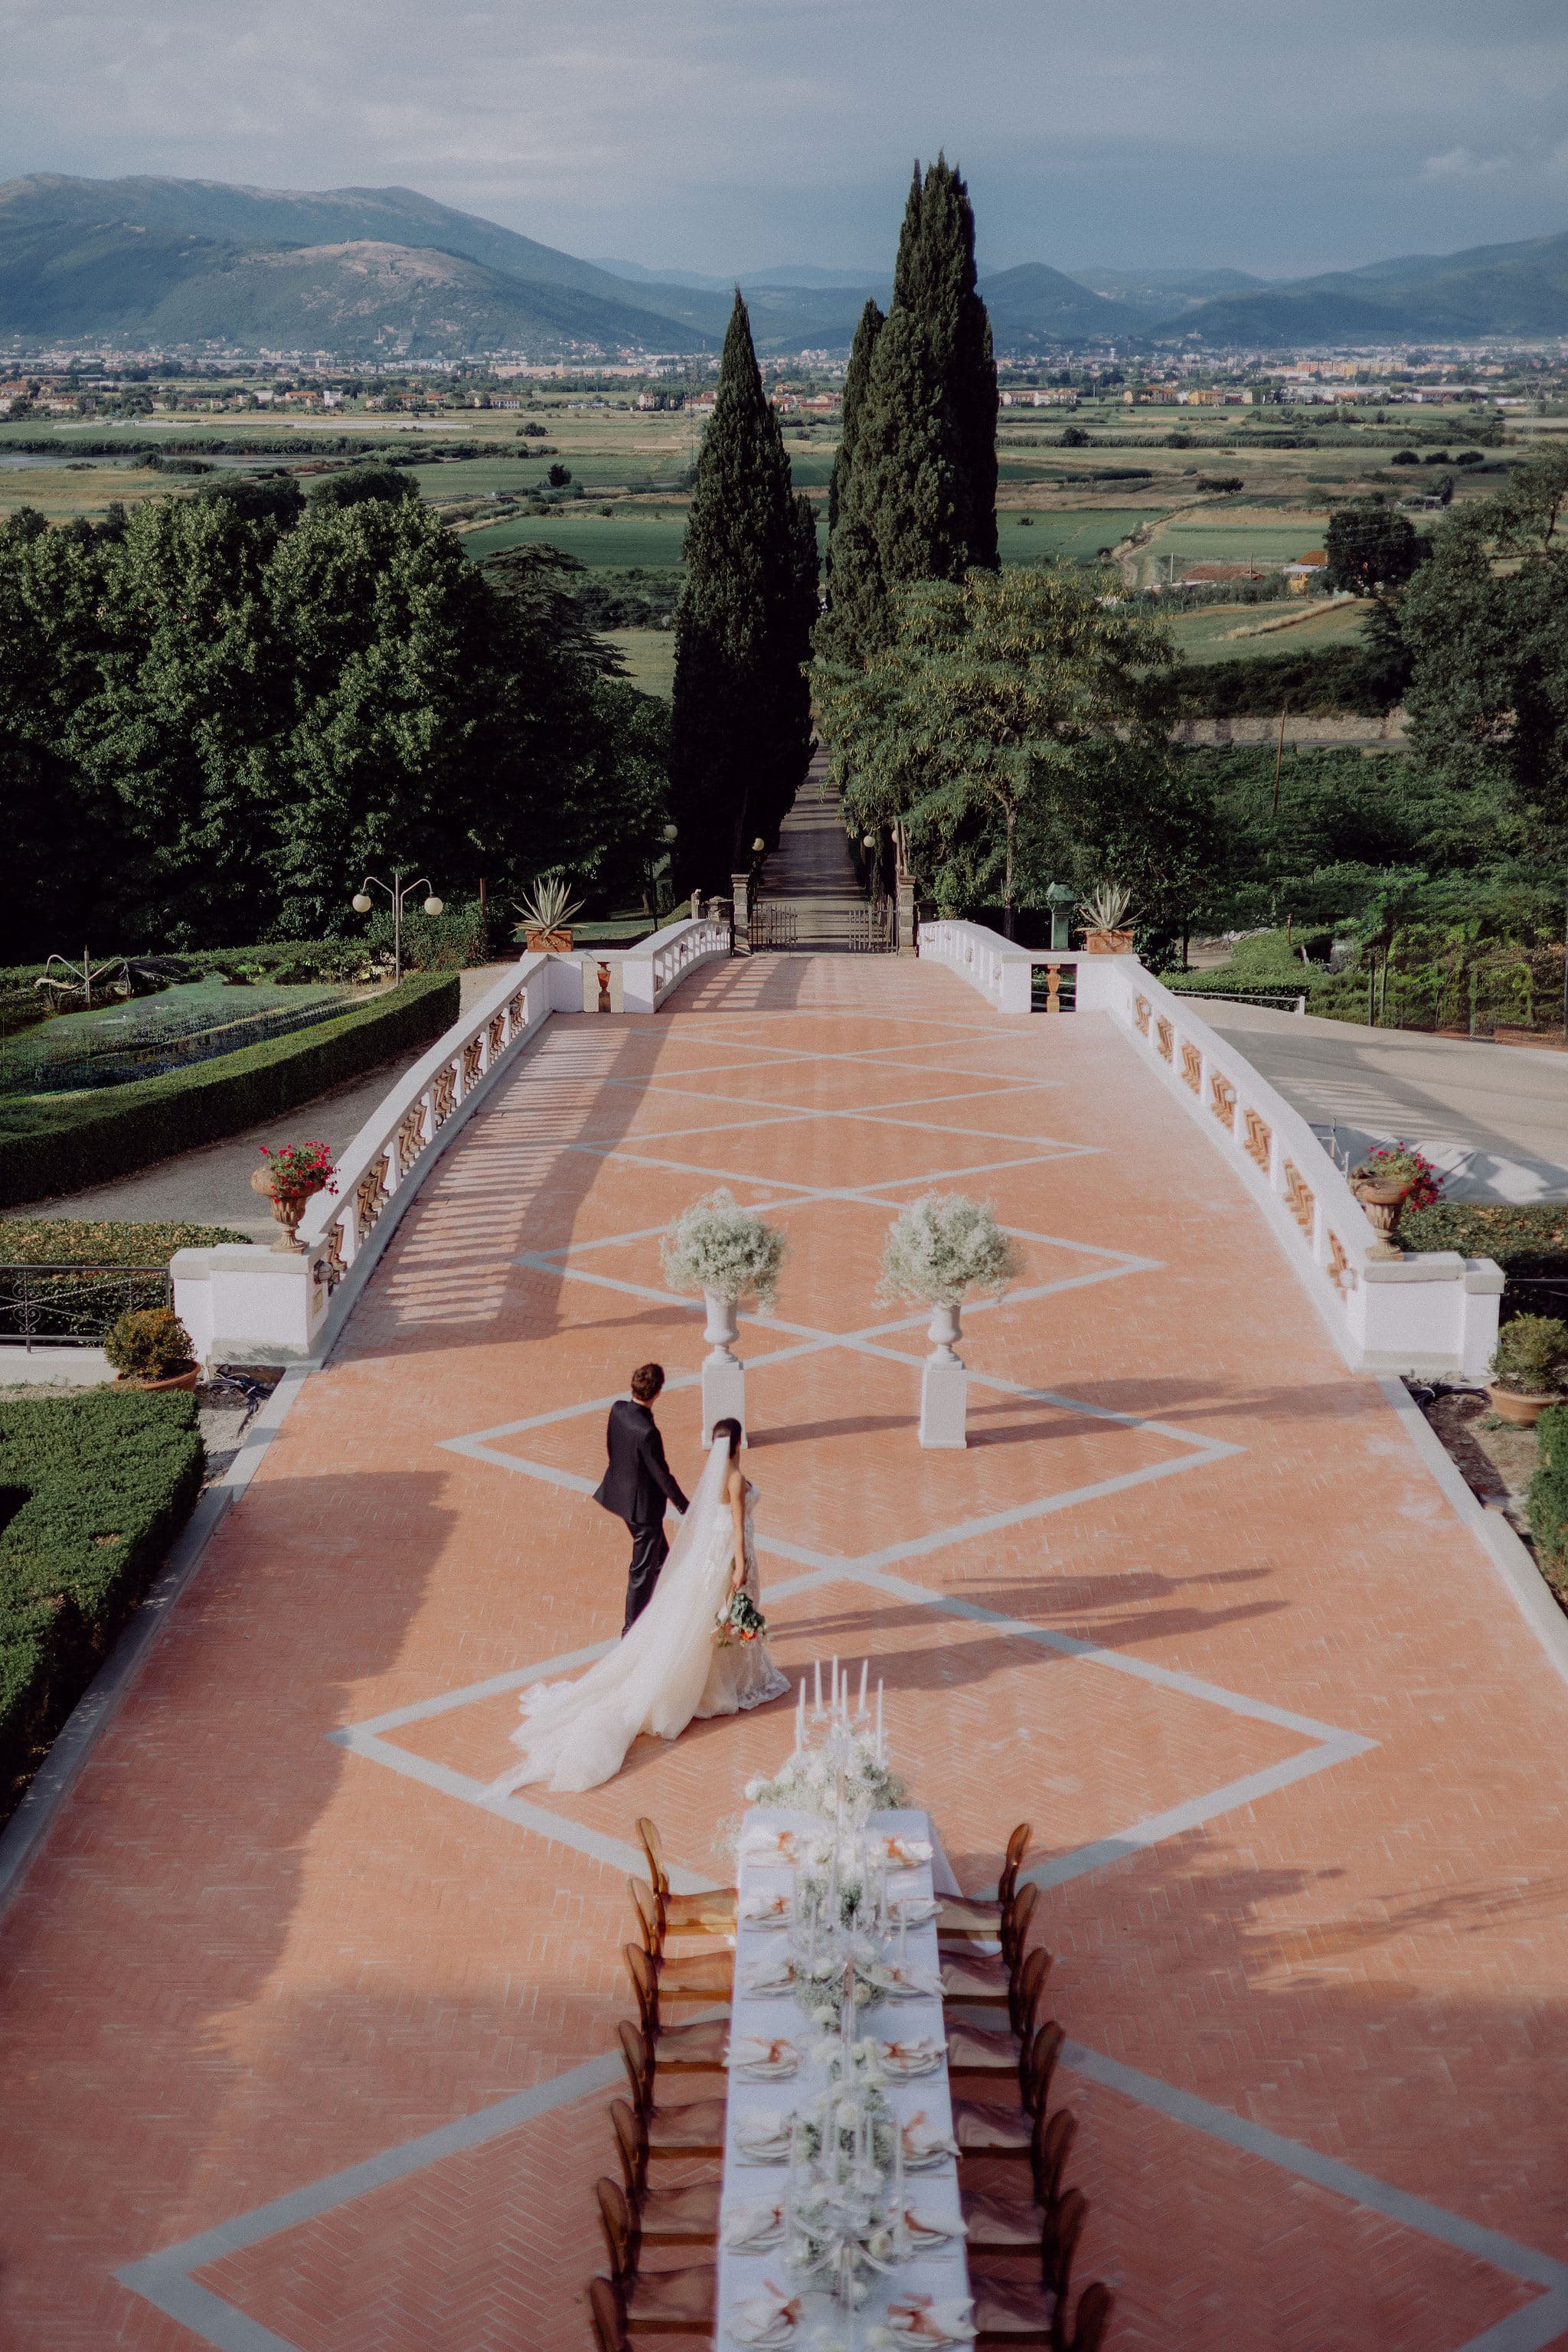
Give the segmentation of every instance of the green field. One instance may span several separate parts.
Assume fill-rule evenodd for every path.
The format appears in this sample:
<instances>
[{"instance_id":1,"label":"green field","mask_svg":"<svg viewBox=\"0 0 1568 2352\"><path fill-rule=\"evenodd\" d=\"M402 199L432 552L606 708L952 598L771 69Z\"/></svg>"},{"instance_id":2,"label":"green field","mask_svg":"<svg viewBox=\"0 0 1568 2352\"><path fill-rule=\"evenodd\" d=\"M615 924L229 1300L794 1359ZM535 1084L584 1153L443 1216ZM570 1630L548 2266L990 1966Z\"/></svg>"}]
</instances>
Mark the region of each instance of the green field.
<instances>
[{"instance_id":1,"label":"green field","mask_svg":"<svg viewBox=\"0 0 1568 2352\"><path fill-rule=\"evenodd\" d=\"M635 629L605 632L605 641L614 646L624 661L627 681L641 691L668 698L672 695L676 641L674 631Z\"/></svg>"},{"instance_id":2,"label":"green field","mask_svg":"<svg viewBox=\"0 0 1568 2352\"><path fill-rule=\"evenodd\" d=\"M605 519L591 508L565 507L548 516L524 516L480 528L465 534L461 544L473 561L515 547L551 543L572 554L591 568L663 568L679 566L687 516L684 507L634 509L620 505Z\"/></svg>"},{"instance_id":3,"label":"green field","mask_svg":"<svg viewBox=\"0 0 1568 2352\"><path fill-rule=\"evenodd\" d=\"M1320 651L1331 646L1359 642L1365 621L1367 605L1353 599L1306 613L1279 629L1265 626L1271 621L1287 621L1289 608L1285 602L1249 605L1217 605L1174 616L1166 623L1181 660L1197 665ZM1237 637L1228 633L1240 629L1265 633Z\"/></svg>"},{"instance_id":4,"label":"green field","mask_svg":"<svg viewBox=\"0 0 1568 2352\"><path fill-rule=\"evenodd\" d=\"M1158 508L1094 508L1062 511L1035 510L1032 525L1022 526L1016 512L1004 510L998 517L999 547L1003 562L1025 566L1037 564L1047 556L1092 562L1099 548L1114 546L1143 522L1156 519L1164 509Z\"/></svg>"}]
</instances>

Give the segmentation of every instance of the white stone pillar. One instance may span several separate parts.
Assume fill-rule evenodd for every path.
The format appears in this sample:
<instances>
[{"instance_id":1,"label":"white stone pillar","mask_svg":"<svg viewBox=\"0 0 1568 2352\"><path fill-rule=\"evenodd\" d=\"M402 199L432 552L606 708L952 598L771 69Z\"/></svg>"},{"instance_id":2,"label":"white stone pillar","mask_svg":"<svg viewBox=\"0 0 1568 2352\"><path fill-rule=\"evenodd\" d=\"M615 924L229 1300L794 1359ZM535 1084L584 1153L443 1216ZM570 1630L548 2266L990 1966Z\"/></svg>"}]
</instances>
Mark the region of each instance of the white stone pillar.
<instances>
[{"instance_id":1,"label":"white stone pillar","mask_svg":"<svg viewBox=\"0 0 1568 2352\"><path fill-rule=\"evenodd\" d=\"M933 1309L929 1332L934 1348L922 1370L920 1444L925 1449L963 1449L966 1447L967 1372L953 1347L960 1335L959 1309L939 1306Z\"/></svg>"},{"instance_id":2,"label":"white stone pillar","mask_svg":"<svg viewBox=\"0 0 1568 2352\"><path fill-rule=\"evenodd\" d=\"M708 1290L705 1337L710 1343L710 1351L702 1367L702 1444L710 1444L715 1422L731 1417L741 1422L743 1445L746 1442L744 1365L732 1353L732 1344L738 1333L737 1303Z\"/></svg>"}]
</instances>

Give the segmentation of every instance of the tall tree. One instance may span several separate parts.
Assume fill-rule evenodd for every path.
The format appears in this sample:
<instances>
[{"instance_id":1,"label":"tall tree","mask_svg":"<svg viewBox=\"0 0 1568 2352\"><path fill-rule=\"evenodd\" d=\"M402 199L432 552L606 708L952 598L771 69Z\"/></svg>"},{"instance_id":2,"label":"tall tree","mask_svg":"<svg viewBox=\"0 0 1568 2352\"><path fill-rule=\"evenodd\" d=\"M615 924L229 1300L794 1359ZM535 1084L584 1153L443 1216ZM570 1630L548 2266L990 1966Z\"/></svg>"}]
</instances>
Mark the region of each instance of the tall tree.
<instances>
[{"instance_id":1,"label":"tall tree","mask_svg":"<svg viewBox=\"0 0 1568 2352\"><path fill-rule=\"evenodd\" d=\"M1568 453L1545 451L1522 465L1500 496L1457 509L1432 534L1430 561L1417 569L1404 596L1399 628L1412 667L1405 700L1412 748L1420 769L1500 813L1502 835L1531 857L1568 860Z\"/></svg>"},{"instance_id":2,"label":"tall tree","mask_svg":"<svg viewBox=\"0 0 1568 2352\"><path fill-rule=\"evenodd\" d=\"M831 604L817 637L817 652L828 660L863 664L891 636L891 592L918 580L959 581L970 568L995 569L997 558L995 515L997 390L989 320L976 289L973 215L964 181L941 155L924 174L915 166L895 268L893 305L881 330L868 337L865 390L857 401L850 454L840 482L829 552Z\"/></svg>"},{"instance_id":3,"label":"tall tree","mask_svg":"<svg viewBox=\"0 0 1568 2352\"><path fill-rule=\"evenodd\" d=\"M841 402L840 438L830 478L828 499L828 569L830 573L834 536L837 530L844 488L853 466L859 433L860 418L869 378L871 360L878 337L887 319L875 299L868 299L858 323L846 372Z\"/></svg>"},{"instance_id":4,"label":"tall tree","mask_svg":"<svg viewBox=\"0 0 1568 2352\"><path fill-rule=\"evenodd\" d=\"M1158 628L1104 604L1093 587L1061 572L1008 570L996 578L976 569L962 583L919 583L894 592L892 638L859 670L844 665L818 672L816 701L853 822L903 827L915 859L944 906L1000 901L1008 935L1024 886L1061 877L1027 874L1027 849L1071 862L1081 876L1175 874L1177 839L1188 829L1164 773L1170 642Z\"/></svg>"},{"instance_id":5,"label":"tall tree","mask_svg":"<svg viewBox=\"0 0 1568 2352\"><path fill-rule=\"evenodd\" d=\"M684 549L686 571L678 614L670 759L672 803L679 832L677 866L688 885L723 888L756 835L773 838L804 773L810 745L810 694L804 674L817 604L815 520L808 501L792 492L789 464L776 416L764 394L744 302L737 292L721 358L714 413L700 454Z\"/></svg>"}]
</instances>

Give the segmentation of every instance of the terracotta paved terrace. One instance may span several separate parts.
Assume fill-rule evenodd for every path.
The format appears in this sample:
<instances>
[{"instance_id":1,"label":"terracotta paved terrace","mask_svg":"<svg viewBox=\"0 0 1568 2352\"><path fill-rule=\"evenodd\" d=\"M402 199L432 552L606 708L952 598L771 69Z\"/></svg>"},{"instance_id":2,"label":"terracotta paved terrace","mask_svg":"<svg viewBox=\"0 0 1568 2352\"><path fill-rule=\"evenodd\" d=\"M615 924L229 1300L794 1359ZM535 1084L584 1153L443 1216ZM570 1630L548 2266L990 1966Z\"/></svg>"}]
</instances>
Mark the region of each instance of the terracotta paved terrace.
<instances>
[{"instance_id":1,"label":"terracotta paved terrace","mask_svg":"<svg viewBox=\"0 0 1568 2352\"><path fill-rule=\"evenodd\" d=\"M786 1224L793 1246L776 1318L742 1322L770 1609L785 1667L834 1650L887 1676L892 1746L970 1887L984 1885L1013 1822L1029 1818L1068 2057L1058 2085L1082 2122L1070 2171L1092 2203L1076 2276L1114 2285L1116 2352L1519 2352L1568 2342L1568 1692L1372 1381L1343 1370L1272 1238L1203 1132L1100 1019L1002 1020L949 974L890 961L783 956L700 974L655 1019L557 1019L431 1175L327 1370L310 1378L58 1820L0 1940L8 2185L0 2195L0 2343L21 2351L584 2352L586 2279L602 2259L590 2187L615 2161L606 2117L634 1817L652 1812L691 1885L728 1874L717 1837L748 1776L788 1748L789 1704L637 1748L624 1778L591 1795L477 1801L504 1762L521 1684L584 1660L619 1629L626 1538L584 1497L601 1468L604 1407L642 1358L671 1370L660 1418L679 1472L696 1467L700 1313L661 1290L657 1231L716 1181ZM973 1444L962 1454L921 1454L914 1430L923 1329L870 1297L889 1211L935 1181L986 1193L1025 1241L1026 1276L1005 1303L966 1314Z\"/></svg>"}]
</instances>

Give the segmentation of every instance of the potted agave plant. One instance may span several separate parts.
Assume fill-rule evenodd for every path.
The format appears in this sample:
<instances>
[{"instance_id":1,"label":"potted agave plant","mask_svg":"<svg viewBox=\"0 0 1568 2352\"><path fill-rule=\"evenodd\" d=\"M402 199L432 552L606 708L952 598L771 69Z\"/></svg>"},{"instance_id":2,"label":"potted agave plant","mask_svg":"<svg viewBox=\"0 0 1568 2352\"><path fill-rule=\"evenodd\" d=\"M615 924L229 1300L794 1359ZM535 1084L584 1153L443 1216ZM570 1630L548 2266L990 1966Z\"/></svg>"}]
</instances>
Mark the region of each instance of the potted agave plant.
<instances>
[{"instance_id":1,"label":"potted agave plant","mask_svg":"<svg viewBox=\"0 0 1568 2352\"><path fill-rule=\"evenodd\" d=\"M513 938L521 938L527 952L569 952L573 947L572 918L582 909L584 900L571 898L567 883L560 875L541 877L522 900L513 904L523 920L514 929Z\"/></svg>"},{"instance_id":2,"label":"potted agave plant","mask_svg":"<svg viewBox=\"0 0 1568 2352\"><path fill-rule=\"evenodd\" d=\"M999 1227L991 1205L962 1194L931 1193L913 1202L889 1225L877 1297L883 1303L901 1301L930 1307L932 1351L923 1370L920 1439L922 1448L965 1446L967 1373L956 1351L963 1300L972 1289L997 1297L1017 1275L1021 1264L1015 1242Z\"/></svg>"},{"instance_id":3,"label":"potted agave plant","mask_svg":"<svg viewBox=\"0 0 1568 2352\"><path fill-rule=\"evenodd\" d=\"M1405 1206L1419 1209L1433 1205L1440 1197L1443 1181L1426 1156L1400 1139L1393 1144L1374 1148L1350 1174L1350 1187L1379 1235L1376 1254L1389 1258L1403 1255L1398 1226Z\"/></svg>"},{"instance_id":4,"label":"potted agave plant","mask_svg":"<svg viewBox=\"0 0 1568 2352\"><path fill-rule=\"evenodd\" d=\"M732 1352L738 1331L737 1308L742 1298L752 1297L764 1307L772 1307L787 1244L784 1233L740 1207L729 1189L721 1187L695 1202L670 1224L661 1244L661 1265L671 1287L685 1294L702 1292L708 1307L705 1335L711 1348L702 1373L704 1444L709 1442L714 1421L729 1417L739 1419L744 1430L744 1367Z\"/></svg>"},{"instance_id":5,"label":"potted agave plant","mask_svg":"<svg viewBox=\"0 0 1568 2352\"><path fill-rule=\"evenodd\" d=\"M331 1148L319 1139L302 1144L279 1147L259 1147L266 1165L253 1171L251 1188L269 1201L273 1217L284 1229L274 1248L286 1252L299 1250L298 1227L309 1200L321 1191L336 1193Z\"/></svg>"},{"instance_id":6,"label":"potted agave plant","mask_svg":"<svg viewBox=\"0 0 1568 2352\"><path fill-rule=\"evenodd\" d=\"M1130 919L1131 892L1121 885L1108 882L1100 885L1081 901L1078 911L1085 928L1085 947L1088 953L1112 955L1131 954L1134 947L1134 932Z\"/></svg>"},{"instance_id":7,"label":"potted agave plant","mask_svg":"<svg viewBox=\"0 0 1568 2352\"><path fill-rule=\"evenodd\" d=\"M1492 1376L1487 1390L1493 1412L1505 1422L1521 1426L1532 1427L1544 1409L1562 1402L1568 1372L1568 1323L1555 1318L1527 1315L1516 1317L1502 1326L1489 1369Z\"/></svg>"},{"instance_id":8,"label":"potted agave plant","mask_svg":"<svg viewBox=\"0 0 1568 2352\"><path fill-rule=\"evenodd\" d=\"M105 1355L118 1376L119 1383L154 1392L195 1390L200 1374L190 1336L175 1313L167 1307L126 1312L108 1331L104 1343Z\"/></svg>"}]
</instances>

